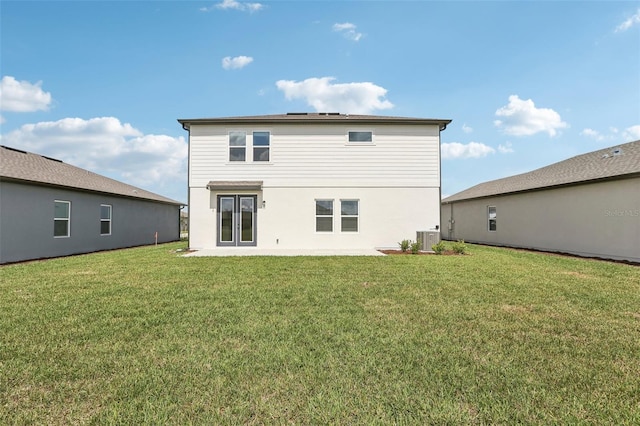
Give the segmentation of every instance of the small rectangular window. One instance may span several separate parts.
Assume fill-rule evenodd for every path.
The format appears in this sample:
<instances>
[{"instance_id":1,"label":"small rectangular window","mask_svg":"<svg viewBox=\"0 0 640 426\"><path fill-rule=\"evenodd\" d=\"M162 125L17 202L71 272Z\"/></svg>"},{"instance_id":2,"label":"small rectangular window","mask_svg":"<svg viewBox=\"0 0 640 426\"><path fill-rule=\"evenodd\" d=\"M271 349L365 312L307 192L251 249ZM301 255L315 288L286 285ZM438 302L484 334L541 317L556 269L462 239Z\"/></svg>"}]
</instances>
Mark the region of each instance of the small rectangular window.
<instances>
[{"instance_id":1,"label":"small rectangular window","mask_svg":"<svg viewBox=\"0 0 640 426\"><path fill-rule=\"evenodd\" d=\"M253 132L253 162L268 162L270 158L270 133L262 131L260 132Z\"/></svg>"},{"instance_id":2,"label":"small rectangular window","mask_svg":"<svg viewBox=\"0 0 640 426\"><path fill-rule=\"evenodd\" d=\"M341 232L358 232L359 200L341 200Z\"/></svg>"},{"instance_id":3,"label":"small rectangular window","mask_svg":"<svg viewBox=\"0 0 640 426\"><path fill-rule=\"evenodd\" d=\"M491 231L496 231L497 229L497 211L495 206L488 206L488 230Z\"/></svg>"},{"instance_id":4,"label":"small rectangular window","mask_svg":"<svg viewBox=\"0 0 640 426\"><path fill-rule=\"evenodd\" d=\"M333 200L316 200L316 232L333 232Z\"/></svg>"},{"instance_id":5,"label":"small rectangular window","mask_svg":"<svg viewBox=\"0 0 640 426\"><path fill-rule=\"evenodd\" d=\"M229 161L245 161L246 157L246 132L239 132L229 132Z\"/></svg>"},{"instance_id":6,"label":"small rectangular window","mask_svg":"<svg viewBox=\"0 0 640 426\"><path fill-rule=\"evenodd\" d=\"M55 200L54 205L54 237L70 237L70 208L71 202L67 201L61 201Z\"/></svg>"},{"instance_id":7,"label":"small rectangular window","mask_svg":"<svg viewBox=\"0 0 640 426\"><path fill-rule=\"evenodd\" d=\"M348 134L349 142L372 142L372 132L370 131L350 131Z\"/></svg>"},{"instance_id":8,"label":"small rectangular window","mask_svg":"<svg viewBox=\"0 0 640 426\"><path fill-rule=\"evenodd\" d=\"M101 204L100 209L100 235L111 235L112 211L112 205L107 205Z\"/></svg>"}]
</instances>

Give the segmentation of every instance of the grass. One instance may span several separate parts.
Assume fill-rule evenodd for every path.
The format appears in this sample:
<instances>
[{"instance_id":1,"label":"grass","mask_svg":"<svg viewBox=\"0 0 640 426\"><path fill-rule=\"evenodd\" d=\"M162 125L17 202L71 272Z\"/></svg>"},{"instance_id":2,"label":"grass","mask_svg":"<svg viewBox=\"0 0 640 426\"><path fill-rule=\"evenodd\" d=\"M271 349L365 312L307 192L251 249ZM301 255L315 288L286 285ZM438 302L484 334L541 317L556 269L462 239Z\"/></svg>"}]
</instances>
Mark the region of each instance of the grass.
<instances>
[{"instance_id":1,"label":"grass","mask_svg":"<svg viewBox=\"0 0 640 426\"><path fill-rule=\"evenodd\" d=\"M0 267L0 424L480 424L640 424L640 269L636 266L469 245L470 256L306 257L181 258L174 252L185 243L162 245Z\"/></svg>"}]
</instances>

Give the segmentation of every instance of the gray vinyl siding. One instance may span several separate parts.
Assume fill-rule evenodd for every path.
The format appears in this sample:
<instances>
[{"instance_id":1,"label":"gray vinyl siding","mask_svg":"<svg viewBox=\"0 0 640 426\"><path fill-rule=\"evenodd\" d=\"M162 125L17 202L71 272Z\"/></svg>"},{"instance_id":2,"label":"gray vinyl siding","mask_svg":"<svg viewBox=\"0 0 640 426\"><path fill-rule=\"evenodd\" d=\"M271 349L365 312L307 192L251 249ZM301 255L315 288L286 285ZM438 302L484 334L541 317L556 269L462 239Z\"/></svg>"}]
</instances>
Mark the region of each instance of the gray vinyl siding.
<instances>
[{"instance_id":1,"label":"gray vinyl siding","mask_svg":"<svg viewBox=\"0 0 640 426\"><path fill-rule=\"evenodd\" d=\"M470 242L570 253L585 256L640 262L640 178L630 178L583 184L558 188L444 203L441 207L441 225L443 238L454 240L461 239ZM491 233L487 228L487 206L495 206L497 210L497 230ZM453 227L450 231L450 219L454 220Z\"/></svg>"},{"instance_id":2,"label":"gray vinyl siding","mask_svg":"<svg viewBox=\"0 0 640 426\"><path fill-rule=\"evenodd\" d=\"M55 257L81 253L151 244L155 243L155 233L158 232L158 243L167 242L179 240L179 206L150 201L89 192L6 181L0 181L0 263ZM54 238L53 233L54 200L71 201L70 238ZM100 204L112 205L111 235L100 235Z\"/></svg>"},{"instance_id":3,"label":"gray vinyl siding","mask_svg":"<svg viewBox=\"0 0 640 426\"><path fill-rule=\"evenodd\" d=\"M233 127L210 125L192 125L190 133L190 164L189 187L203 187L215 177L225 180L263 180L265 187L271 186L324 187L330 186L405 187L440 187L439 154L439 127L435 125L391 125L363 126L356 123L351 127L341 123L320 125L286 125ZM228 135L229 131L247 131L247 152L251 151L250 136L253 131L271 131L270 163L228 162ZM349 143L347 135L350 130L373 131L373 143Z\"/></svg>"}]
</instances>

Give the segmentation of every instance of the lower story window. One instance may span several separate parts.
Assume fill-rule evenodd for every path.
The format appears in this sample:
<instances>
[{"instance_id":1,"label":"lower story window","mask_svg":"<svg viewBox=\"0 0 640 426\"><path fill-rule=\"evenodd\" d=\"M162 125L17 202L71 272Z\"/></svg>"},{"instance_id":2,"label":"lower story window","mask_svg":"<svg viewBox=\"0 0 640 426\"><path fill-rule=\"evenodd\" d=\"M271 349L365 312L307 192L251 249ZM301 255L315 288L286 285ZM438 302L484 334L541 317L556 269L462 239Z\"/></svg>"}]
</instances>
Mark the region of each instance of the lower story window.
<instances>
[{"instance_id":1,"label":"lower story window","mask_svg":"<svg viewBox=\"0 0 640 426\"><path fill-rule=\"evenodd\" d=\"M359 204L359 200L341 200L341 232L358 232Z\"/></svg>"},{"instance_id":2,"label":"lower story window","mask_svg":"<svg viewBox=\"0 0 640 426\"><path fill-rule=\"evenodd\" d=\"M497 211L495 206L488 206L488 230L491 231L496 231L497 229Z\"/></svg>"},{"instance_id":3,"label":"lower story window","mask_svg":"<svg viewBox=\"0 0 640 426\"><path fill-rule=\"evenodd\" d=\"M316 200L316 232L333 232L333 200Z\"/></svg>"},{"instance_id":4,"label":"lower story window","mask_svg":"<svg viewBox=\"0 0 640 426\"><path fill-rule=\"evenodd\" d=\"M111 235L112 211L112 205L106 205L102 204L100 207L100 235Z\"/></svg>"},{"instance_id":5,"label":"lower story window","mask_svg":"<svg viewBox=\"0 0 640 426\"><path fill-rule=\"evenodd\" d=\"M54 205L54 237L70 237L70 211L71 201L63 201L55 200Z\"/></svg>"}]
</instances>

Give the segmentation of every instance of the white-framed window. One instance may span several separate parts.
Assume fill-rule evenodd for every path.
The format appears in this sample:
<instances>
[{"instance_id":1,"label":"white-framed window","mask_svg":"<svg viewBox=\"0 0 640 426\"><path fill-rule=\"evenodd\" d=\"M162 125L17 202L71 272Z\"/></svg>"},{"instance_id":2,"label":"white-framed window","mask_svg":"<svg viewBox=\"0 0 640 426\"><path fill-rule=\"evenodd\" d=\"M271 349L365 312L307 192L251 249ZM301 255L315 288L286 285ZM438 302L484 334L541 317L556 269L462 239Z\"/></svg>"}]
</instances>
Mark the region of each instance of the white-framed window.
<instances>
[{"instance_id":1,"label":"white-framed window","mask_svg":"<svg viewBox=\"0 0 640 426\"><path fill-rule=\"evenodd\" d=\"M316 211L316 232L333 232L333 199L315 199Z\"/></svg>"},{"instance_id":2,"label":"white-framed window","mask_svg":"<svg viewBox=\"0 0 640 426\"><path fill-rule=\"evenodd\" d=\"M253 162L266 162L270 161L270 132L266 131L253 131Z\"/></svg>"},{"instance_id":3,"label":"white-framed window","mask_svg":"<svg viewBox=\"0 0 640 426\"><path fill-rule=\"evenodd\" d=\"M100 204L100 235L106 236L107 235L111 235L112 225L112 205Z\"/></svg>"},{"instance_id":4,"label":"white-framed window","mask_svg":"<svg viewBox=\"0 0 640 426\"><path fill-rule=\"evenodd\" d=\"M54 238L64 238L70 236L70 224L71 202L67 201L55 200L54 203Z\"/></svg>"},{"instance_id":5,"label":"white-framed window","mask_svg":"<svg viewBox=\"0 0 640 426\"><path fill-rule=\"evenodd\" d=\"M488 206L487 210L488 212L488 231L496 231L497 229L497 210L495 206Z\"/></svg>"},{"instance_id":6,"label":"white-framed window","mask_svg":"<svg viewBox=\"0 0 640 426\"><path fill-rule=\"evenodd\" d=\"M359 226L359 200L350 200L343 199L341 202L341 232L358 232Z\"/></svg>"},{"instance_id":7,"label":"white-framed window","mask_svg":"<svg viewBox=\"0 0 640 426\"><path fill-rule=\"evenodd\" d=\"M229 162L239 161L243 162L246 161L246 132L242 131L230 131L229 134Z\"/></svg>"},{"instance_id":8,"label":"white-framed window","mask_svg":"<svg viewBox=\"0 0 640 426\"><path fill-rule=\"evenodd\" d=\"M348 143L373 143L373 131L348 131Z\"/></svg>"}]
</instances>

